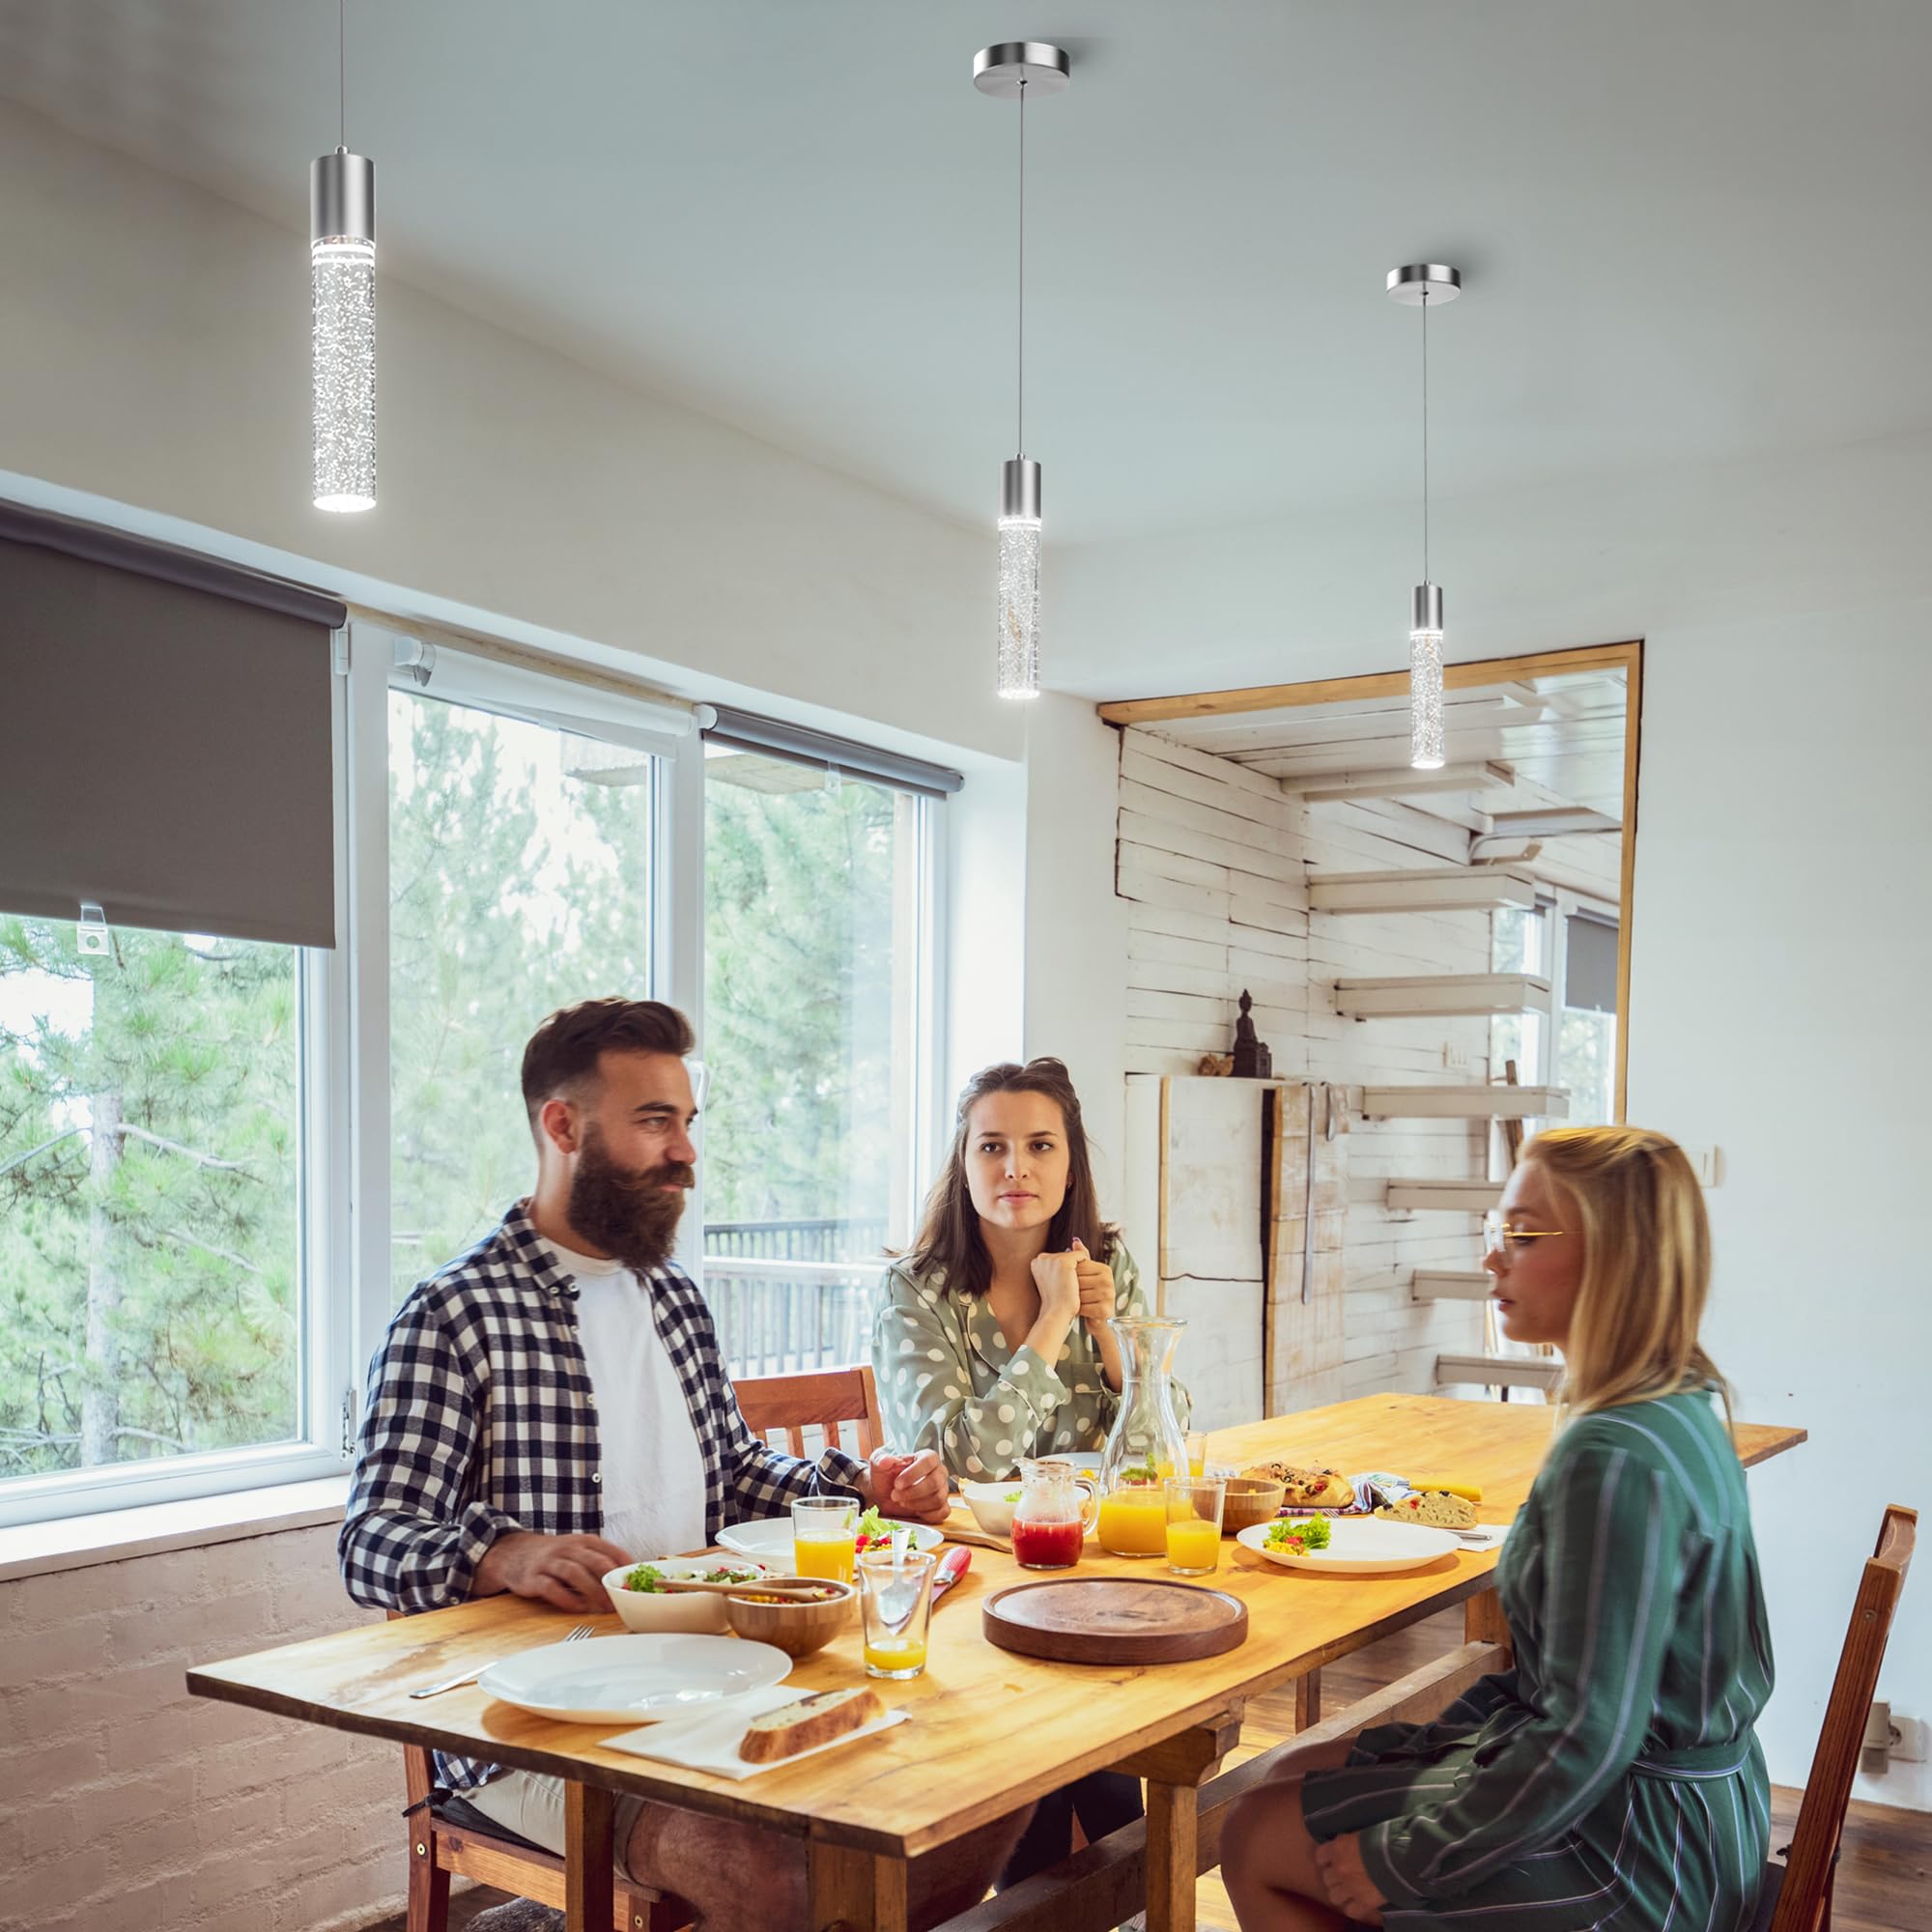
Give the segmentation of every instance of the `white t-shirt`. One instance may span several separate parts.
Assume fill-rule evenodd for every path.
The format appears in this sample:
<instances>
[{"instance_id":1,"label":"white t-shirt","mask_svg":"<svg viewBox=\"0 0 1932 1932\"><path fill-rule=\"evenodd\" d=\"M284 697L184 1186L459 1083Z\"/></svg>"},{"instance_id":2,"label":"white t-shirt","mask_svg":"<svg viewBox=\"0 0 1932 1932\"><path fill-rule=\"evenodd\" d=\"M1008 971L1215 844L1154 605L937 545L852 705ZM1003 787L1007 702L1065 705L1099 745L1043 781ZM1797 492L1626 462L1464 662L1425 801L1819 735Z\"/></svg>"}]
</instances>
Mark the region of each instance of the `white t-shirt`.
<instances>
[{"instance_id":1,"label":"white t-shirt","mask_svg":"<svg viewBox=\"0 0 1932 1932\"><path fill-rule=\"evenodd\" d=\"M651 1286L618 1262L582 1256L552 1241L557 1264L576 1280L579 1335L592 1387L600 1445L605 1537L639 1559L694 1550L705 1545L705 1470L685 1390L654 1322Z\"/></svg>"}]
</instances>

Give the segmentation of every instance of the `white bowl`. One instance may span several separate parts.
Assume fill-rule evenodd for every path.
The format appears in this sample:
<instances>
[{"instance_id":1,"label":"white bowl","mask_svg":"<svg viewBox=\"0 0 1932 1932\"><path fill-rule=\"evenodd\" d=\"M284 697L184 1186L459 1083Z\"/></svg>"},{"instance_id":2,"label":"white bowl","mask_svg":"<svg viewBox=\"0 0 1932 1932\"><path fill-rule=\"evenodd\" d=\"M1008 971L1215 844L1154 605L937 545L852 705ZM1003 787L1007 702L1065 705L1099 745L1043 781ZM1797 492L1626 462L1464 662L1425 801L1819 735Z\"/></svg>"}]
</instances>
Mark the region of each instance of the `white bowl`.
<instances>
[{"instance_id":1,"label":"white bowl","mask_svg":"<svg viewBox=\"0 0 1932 1932\"><path fill-rule=\"evenodd\" d=\"M630 1633L721 1634L729 1631L724 1600L731 1583L712 1584L701 1591L641 1592L628 1588L626 1580L638 1566L632 1565L608 1572L603 1580L612 1606ZM769 1565L740 1556L696 1557L664 1557L643 1559L670 1577L691 1580L701 1579L707 1571L729 1567L735 1572L753 1571L760 1577L771 1574Z\"/></svg>"},{"instance_id":2,"label":"white bowl","mask_svg":"<svg viewBox=\"0 0 1932 1932\"><path fill-rule=\"evenodd\" d=\"M1021 1483L1015 1478L1006 1482L962 1481L959 1486L961 1493L980 1527L987 1534L1005 1539L1011 1536L1014 1510L1021 1493Z\"/></svg>"}]
</instances>

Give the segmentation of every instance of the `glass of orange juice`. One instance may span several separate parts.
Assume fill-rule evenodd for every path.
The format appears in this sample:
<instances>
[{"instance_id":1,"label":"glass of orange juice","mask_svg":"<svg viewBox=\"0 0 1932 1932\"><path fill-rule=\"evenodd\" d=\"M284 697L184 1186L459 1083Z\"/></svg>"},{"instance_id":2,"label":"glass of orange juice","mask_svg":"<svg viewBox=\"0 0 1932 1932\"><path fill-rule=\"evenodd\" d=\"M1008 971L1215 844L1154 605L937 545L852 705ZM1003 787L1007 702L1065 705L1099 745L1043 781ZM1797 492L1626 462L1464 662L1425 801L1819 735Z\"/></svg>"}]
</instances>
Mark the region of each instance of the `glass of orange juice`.
<instances>
[{"instance_id":1,"label":"glass of orange juice","mask_svg":"<svg viewBox=\"0 0 1932 1932\"><path fill-rule=\"evenodd\" d=\"M1188 1432L1185 1436L1185 1446L1190 1474L1198 1478L1206 1475L1208 1451L1207 1436L1203 1432Z\"/></svg>"},{"instance_id":2,"label":"glass of orange juice","mask_svg":"<svg viewBox=\"0 0 1932 1932\"><path fill-rule=\"evenodd\" d=\"M853 1582L857 1537L858 1504L847 1497L810 1497L795 1499L792 1504L795 1573L801 1577L821 1577L848 1584Z\"/></svg>"},{"instance_id":3,"label":"glass of orange juice","mask_svg":"<svg viewBox=\"0 0 1932 1932\"><path fill-rule=\"evenodd\" d=\"M932 1553L907 1549L900 1555L889 1548L868 1548L857 1564L862 1605L865 1663L869 1676L899 1680L920 1676L925 1668L932 1585L938 1558Z\"/></svg>"},{"instance_id":4,"label":"glass of orange juice","mask_svg":"<svg viewBox=\"0 0 1932 1932\"><path fill-rule=\"evenodd\" d=\"M1166 1508L1165 1544L1169 1572L1182 1576L1208 1575L1218 1567L1225 1491L1224 1477L1171 1478L1164 1484Z\"/></svg>"}]
</instances>

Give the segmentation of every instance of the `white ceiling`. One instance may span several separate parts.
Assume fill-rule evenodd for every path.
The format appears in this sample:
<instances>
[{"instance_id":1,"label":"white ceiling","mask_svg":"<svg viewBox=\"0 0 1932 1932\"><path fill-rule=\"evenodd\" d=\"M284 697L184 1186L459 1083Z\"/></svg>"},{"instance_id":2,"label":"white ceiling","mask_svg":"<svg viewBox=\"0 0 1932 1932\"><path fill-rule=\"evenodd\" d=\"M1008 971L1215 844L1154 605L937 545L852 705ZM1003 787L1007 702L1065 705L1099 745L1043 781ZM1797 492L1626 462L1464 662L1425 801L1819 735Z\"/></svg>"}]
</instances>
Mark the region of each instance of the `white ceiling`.
<instances>
[{"instance_id":1,"label":"white ceiling","mask_svg":"<svg viewBox=\"0 0 1932 1932\"><path fill-rule=\"evenodd\" d=\"M1029 449L1043 462L1055 543L1094 542L1405 497L1416 478L1417 315L1382 298L1385 270L1422 255L1463 267L1467 294L1432 323L1435 485L1445 496L1850 441L1932 424L1932 250L1923 245L1932 171L1932 5L1747 0L1625 0L1616 7L1534 0L1058 1L1050 8L783 0L579 0L540 7L501 0L349 0L349 139L379 161L382 262L393 273L581 359L967 522L988 516L1012 431L1013 110L972 90L969 59L980 43L1029 32L1073 48L1072 90L1030 110ZM304 231L307 160L335 143L335 6L319 0L11 0L0 15L0 91L79 132Z\"/></svg>"}]
</instances>

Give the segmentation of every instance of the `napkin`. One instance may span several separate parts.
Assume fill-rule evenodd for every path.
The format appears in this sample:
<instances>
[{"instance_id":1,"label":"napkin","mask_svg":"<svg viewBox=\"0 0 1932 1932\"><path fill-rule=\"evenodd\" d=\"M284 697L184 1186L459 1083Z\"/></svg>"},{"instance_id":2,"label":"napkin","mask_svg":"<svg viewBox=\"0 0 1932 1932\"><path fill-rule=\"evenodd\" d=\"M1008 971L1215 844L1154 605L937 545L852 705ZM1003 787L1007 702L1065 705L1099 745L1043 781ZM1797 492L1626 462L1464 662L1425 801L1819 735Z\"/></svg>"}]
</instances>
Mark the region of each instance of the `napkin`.
<instances>
[{"instance_id":1,"label":"napkin","mask_svg":"<svg viewBox=\"0 0 1932 1932\"><path fill-rule=\"evenodd\" d=\"M795 1700L802 1694L796 1686L779 1685L741 1694L700 1713L647 1726L605 1740L607 1747L739 1780L851 1743L904 1721L910 1714L902 1709L888 1709L883 1717L848 1734L769 1763L747 1763L737 1751L752 1719Z\"/></svg>"}]
</instances>

